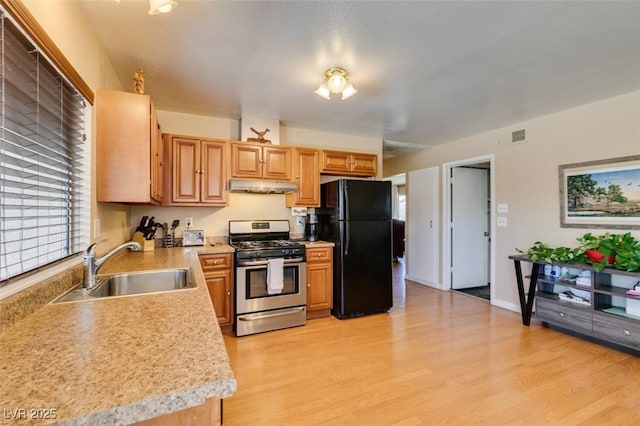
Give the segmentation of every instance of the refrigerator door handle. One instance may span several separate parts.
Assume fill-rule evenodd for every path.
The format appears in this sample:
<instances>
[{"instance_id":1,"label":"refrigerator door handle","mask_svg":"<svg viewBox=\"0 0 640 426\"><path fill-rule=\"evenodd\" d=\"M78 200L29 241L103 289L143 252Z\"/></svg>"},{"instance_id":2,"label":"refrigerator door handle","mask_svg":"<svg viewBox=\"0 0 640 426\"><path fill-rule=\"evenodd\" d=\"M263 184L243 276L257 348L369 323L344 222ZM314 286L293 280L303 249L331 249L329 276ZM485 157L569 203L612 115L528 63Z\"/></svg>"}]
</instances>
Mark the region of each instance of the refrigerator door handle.
<instances>
[{"instance_id":1,"label":"refrigerator door handle","mask_svg":"<svg viewBox=\"0 0 640 426\"><path fill-rule=\"evenodd\" d=\"M344 215L345 221L349 221L349 205L348 186L346 182L344 184L344 189L343 193L344 199Z\"/></svg>"},{"instance_id":2,"label":"refrigerator door handle","mask_svg":"<svg viewBox=\"0 0 640 426\"><path fill-rule=\"evenodd\" d=\"M345 256L348 255L350 242L349 222L350 221L346 221L344 222L345 224L345 248L344 252Z\"/></svg>"}]
</instances>

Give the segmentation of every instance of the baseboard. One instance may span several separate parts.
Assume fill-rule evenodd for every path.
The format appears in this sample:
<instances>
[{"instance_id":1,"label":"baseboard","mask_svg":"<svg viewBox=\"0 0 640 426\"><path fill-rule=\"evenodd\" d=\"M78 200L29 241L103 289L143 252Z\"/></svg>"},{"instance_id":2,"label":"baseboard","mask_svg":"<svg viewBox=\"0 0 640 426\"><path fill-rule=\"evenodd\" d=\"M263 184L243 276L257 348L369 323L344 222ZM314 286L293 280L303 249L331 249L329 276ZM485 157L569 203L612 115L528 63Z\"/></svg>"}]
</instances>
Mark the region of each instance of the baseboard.
<instances>
[{"instance_id":1,"label":"baseboard","mask_svg":"<svg viewBox=\"0 0 640 426\"><path fill-rule=\"evenodd\" d=\"M408 275L405 274L405 280L408 280L414 282L414 283L427 286L441 290L445 290L442 284L443 283L435 283L424 280Z\"/></svg>"},{"instance_id":2,"label":"baseboard","mask_svg":"<svg viewBox=\"0 0 640 426\"><path fill-rule=\"evenodd\" d=\"M495 300L495 299L491 301L491 305L512 311L517 313L521 313L520 306L519 304L516 304L502 300Z\"/></svg>"}]
</instances>

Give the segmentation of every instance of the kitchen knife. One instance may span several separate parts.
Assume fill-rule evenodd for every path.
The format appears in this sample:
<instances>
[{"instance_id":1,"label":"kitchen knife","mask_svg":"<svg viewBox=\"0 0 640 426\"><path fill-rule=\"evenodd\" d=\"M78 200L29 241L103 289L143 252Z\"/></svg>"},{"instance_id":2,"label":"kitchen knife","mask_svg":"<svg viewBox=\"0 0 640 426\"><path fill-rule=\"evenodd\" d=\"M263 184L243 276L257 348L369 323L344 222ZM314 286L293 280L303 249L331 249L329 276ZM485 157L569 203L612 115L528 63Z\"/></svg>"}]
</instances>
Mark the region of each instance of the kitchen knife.
<instances>
[{"instance_id":1,"label":"kitchen knife","mask_svg":"<svg viewBox=\"0 0 640 426\"><path fill-rule=\"evenodd\" d=\"M154 239L158 228L163 226L162 224L158 223L154 223L153 226L151 234L149 238L146 239L151 240L153 240Z\"/></svg>"},{"instance_id":2,"label":"kitchen knife","mask_svg":"<svg viewBox=\"0 0 640 426\"><path fill-rule=\"evenodd\" d=\"M142 216L139 226L136 228L136 232L144 232L143 230L146 224L148 217L149 216Z\"/></svg>"},{"instance_id":3,"label":"kitchen knife","mask_svg":"<svg viewBox=\"0 0 640 426\"><path fill-rule=\"evenodd\" d=\"M154 230L153 226L154 222L154 217L152 216L147 222L143 230L143 234L145 239L150 240L152 234Z\"/></svg>"}]
</instances>

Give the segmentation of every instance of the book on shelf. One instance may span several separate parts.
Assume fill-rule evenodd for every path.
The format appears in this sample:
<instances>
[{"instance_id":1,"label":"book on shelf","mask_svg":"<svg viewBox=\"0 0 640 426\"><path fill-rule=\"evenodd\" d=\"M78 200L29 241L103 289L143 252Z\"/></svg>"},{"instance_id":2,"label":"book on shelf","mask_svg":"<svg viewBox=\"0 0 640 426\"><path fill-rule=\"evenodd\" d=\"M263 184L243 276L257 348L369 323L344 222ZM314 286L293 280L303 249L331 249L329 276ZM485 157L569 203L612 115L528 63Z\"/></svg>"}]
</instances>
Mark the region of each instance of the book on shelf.
<instances>
[{"instance_id":1,"label":"book on shelf","mask_svg":"<svg viewBox=\"0 0 640 426\"><path fill-rule=\"evenodd\" d=\"M583 277L581 276L576 279L576 285L581 286L590 287L591 285L591 278L589 277Z\"/></svg>"},{"instance_id":2,"label":"book on shelf","mask_svg":"<svg viewBox=\"0 0 640 426\"><path fill-rule=\"evenodd\" d=\"M636 297L640 298L640 290L630 289L631 290L627 290L626 293L627 295Z\"/></svg>"},{"instance_id":3,"label":"book on shelf","mask_svg":"<svg viewBox=\"0 0 640 426\"><path fill-rule=\"evenodd\" d=\"M560 300L583 305L590 305L590 300L583 298L572 293L568 291L567 292L563 292L558 294L558 297Z\"/></svg>"}]
</instances>

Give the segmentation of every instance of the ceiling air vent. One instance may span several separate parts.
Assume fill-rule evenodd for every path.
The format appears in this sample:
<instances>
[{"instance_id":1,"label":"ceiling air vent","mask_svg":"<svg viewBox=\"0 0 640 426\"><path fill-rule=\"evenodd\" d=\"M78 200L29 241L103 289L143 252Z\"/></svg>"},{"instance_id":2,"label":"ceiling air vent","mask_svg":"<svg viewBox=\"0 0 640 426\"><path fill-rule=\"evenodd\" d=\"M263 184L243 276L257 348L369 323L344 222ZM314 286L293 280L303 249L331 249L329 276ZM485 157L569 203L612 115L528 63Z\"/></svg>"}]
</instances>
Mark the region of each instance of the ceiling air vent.
<instances>
[{"instance_id":1,"label":"ceiling air vent","mask_svg":"<svg viewBox=\"0 0 640 426\"><path fill-rule=\"evenodd\" d=\"M513 131L512 134L512 143L522 143L526 141L525 136L525 129L521 129L523 130Z\"/></svg>"}]
</instances>

